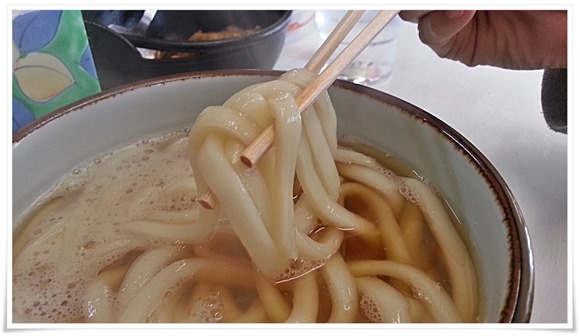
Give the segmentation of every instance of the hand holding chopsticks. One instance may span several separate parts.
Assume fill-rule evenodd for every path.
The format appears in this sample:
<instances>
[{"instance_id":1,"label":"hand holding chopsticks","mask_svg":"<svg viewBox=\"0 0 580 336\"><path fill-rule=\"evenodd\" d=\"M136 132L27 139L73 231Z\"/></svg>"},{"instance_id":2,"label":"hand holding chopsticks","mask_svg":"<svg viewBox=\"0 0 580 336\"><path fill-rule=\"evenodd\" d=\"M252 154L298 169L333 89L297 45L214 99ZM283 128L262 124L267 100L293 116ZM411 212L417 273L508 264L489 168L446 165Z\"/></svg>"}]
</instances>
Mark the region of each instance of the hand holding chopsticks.
<instances>
[{"instance_id":1,"label":"hand holding chopsticks","mask_svg":"<svg viewBox=\"0 0 580 336\"><path fill-rule=\"evenodd\" d=\"M391 20L398 14L398 10L385 10L379 12L376 16L328 66L324 69L316 79L306 87L296 99L300 113L304 111L315 101L317 97L331 85L341 73L364 49ZM313 56L304 68L318 73L356 23L363 11L349 11ZM242 152L240 159L246 166L251 167L270 149L273 143L275 129L272 123ZM208 209L213 208L217 202L217 198L210 192L198 198L198 202Z\"/></svg>"}]
</instances>

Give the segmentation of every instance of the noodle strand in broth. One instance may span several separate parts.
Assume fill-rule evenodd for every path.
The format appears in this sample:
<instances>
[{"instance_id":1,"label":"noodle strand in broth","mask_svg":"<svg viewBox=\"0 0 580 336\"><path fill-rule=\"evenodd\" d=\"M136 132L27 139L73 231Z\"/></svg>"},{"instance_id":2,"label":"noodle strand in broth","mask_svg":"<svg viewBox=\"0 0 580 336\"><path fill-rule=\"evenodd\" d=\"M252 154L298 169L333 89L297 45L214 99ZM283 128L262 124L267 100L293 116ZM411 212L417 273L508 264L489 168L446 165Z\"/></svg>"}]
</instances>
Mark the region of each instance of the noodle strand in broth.
<instances>
[{"instance_id":1,"label":"noodle strand in broth","mask_svg":"<svg viewBox=\"0 0 580 336\"><path fill-rule=\"evenodd\" d=\"M13 322L176 322L180 323L203 322L326 322L330 323L371 322L478 322L479 303L476 273L472 258L443 200L422 180L393 172L374 158L357 150L337 145L337 117L328 93L321 94L313 105L300 114L295 98L316 76L306 70L293 70L270 82L251 85L232 95L222 106L206 107L189 130L180 130L125 147L102 156L66 177L22 222L20 232L15 234L13 249ZM248 168L239 161L240 154L270 123L275 125L276 134L273 147L254 167ZM212 211L201 207L192 200L210 190L220 201Z\"/></svg>"}]
</instances>

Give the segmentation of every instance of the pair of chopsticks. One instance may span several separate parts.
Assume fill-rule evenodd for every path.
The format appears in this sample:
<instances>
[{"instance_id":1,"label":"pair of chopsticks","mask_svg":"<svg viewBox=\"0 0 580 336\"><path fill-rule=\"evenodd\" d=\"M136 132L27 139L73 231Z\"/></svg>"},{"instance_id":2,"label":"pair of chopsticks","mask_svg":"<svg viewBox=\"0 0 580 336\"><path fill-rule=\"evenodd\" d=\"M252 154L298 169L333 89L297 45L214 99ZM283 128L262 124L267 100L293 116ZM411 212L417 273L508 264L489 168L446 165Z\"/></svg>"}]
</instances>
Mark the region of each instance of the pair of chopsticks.
<instances>
[{"instance_id":1,"label":"pair of chopsticks","mask_svg":"<svg viewBox=\"0 0 580 336\"><path fill-rule=\"evenodd\" d=\"M340 74L364 49L378 34L399 12L398 10L382 10L375 17L324 70L320 71L361 17L364 11L348 11L306 65L305 68L315 73L320 73L313 82L308 85L296 98L300 113L307 109L323 91L329 88ZM270 124L242 153L239 160L245 165L251 168L270 149L274 141L274 124ZM210 190L196 199L205 209L213 209L218 201L214 194Z\"/></svg>"}]
</instances>

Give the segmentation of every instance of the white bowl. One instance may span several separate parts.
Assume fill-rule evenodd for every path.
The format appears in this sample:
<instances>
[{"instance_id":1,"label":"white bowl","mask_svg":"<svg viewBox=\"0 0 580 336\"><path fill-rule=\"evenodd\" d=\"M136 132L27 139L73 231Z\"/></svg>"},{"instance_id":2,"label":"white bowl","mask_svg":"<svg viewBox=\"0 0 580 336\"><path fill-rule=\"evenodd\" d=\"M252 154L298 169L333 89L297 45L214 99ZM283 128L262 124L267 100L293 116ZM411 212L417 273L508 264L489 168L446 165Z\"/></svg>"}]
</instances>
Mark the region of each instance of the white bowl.
<instances>
[{"instance_id":1,"label":"white bowl","mask_svg":"<svg viewBox=\"0 0 580 336\"><path fill-rule=\"evenodd\" d=\"M339 132L377 148L390 153L434 184L457 213L476 255L483 292L480 315L483 322L529 322L533 298L533 260L529 236L517 204L507 185L492 165L470 142L449 126L428 113L408 103L382 92L347 82L337 81L329 91L338 116ZM238 71L194 73L160 78L104 92L63 108L38 120L15 135L13 142L13 216L18 218L76 164L97 154L149 135L191 125L197 116L206 106L222 104L230 95L251 84L277 78L279 71Z\"/></svg>"}]
</instances>

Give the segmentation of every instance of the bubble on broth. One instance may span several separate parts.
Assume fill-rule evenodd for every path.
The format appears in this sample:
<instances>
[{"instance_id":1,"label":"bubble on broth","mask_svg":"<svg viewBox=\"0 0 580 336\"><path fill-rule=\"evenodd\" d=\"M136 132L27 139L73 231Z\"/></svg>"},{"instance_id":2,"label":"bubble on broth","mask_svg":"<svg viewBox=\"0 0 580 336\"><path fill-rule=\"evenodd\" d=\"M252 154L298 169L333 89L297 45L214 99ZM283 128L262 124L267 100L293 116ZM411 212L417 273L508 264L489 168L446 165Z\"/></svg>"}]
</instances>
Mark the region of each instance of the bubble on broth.
<instances>
[{"instance_id":1,"label":"bubble on broth","mask_svg":"<svg viewBox=\"0 0 580 336\"><path fill-rule=\"evenodd\" d=\"M191 322L208 323L215 323L219 322L223 319L224 315L224 307L219 297L219 292L211 292L207 294L196 299L193 304L191 310L190 316Z\"/></svg>"},{"instance_id":2,"label":"bubble on broth","mask_svg":"<svg viewBox=\"0 0 580 336\"><path fill-rule=\"evenodd\" d=\"M363 294L360 299L360 307L364 316L374 323L383 323L384 319L376 302L372 296L365 294Z\"/></svg>"},{"instance_id":3,"label":"bubble on broth","mask_svg":"<svg viewBox=\"0 0 580 336\"><path fill-rule=\"evenodd\" d=\"M155 148L164 145L176 137L182 136L183 132L178 131L139 143L144 146L146 151L152 150L159 153L149 157L153 167L167 167L171 169L165 173L160 168L156 174L142 174L142 168L129 162L139 160L143 157L141 152L126 147L88 160L71 171L52 191L53 198L60 197L66 201L50 216L43 218L31 234L38 236L47 235L42 238L42 243L29 244L16 257L13 268L13 314L15 322L66 322L82 320L83 305L82 299L90 281L96 277L100 270L112 262L121 258L139 238L125 236L118 227L119 219L126 220L128 215L126 207L112 201L115 196L125 200L133 195L131 190L143 185L165 185L175 177L176 170L171 168L187 165L187 157L183 157L172 164L167 165L168 158L175 158L175 149L169 148L164 152ZM101 174L97 167L103 167L110 164L114 166L115 175L108 175L108 179L115 180L115 186L124 186L107 197L103 197L103 193L112 192L103 185L94 181L95 174ZM185 209L191 207L191 195L184 195L175 199L169 199L161 208ZM77 246L62 246L62 239L64 235L76 236ZM177 176L191 177L191 171L180 169ZM78 228L72 231L66 221L74 221ZM84 211L75 206L74 202L84 203ZM65 259L67 267L57 266ZM45 199L42 204L51 202Z\"/></svg>"}]
</instances>

